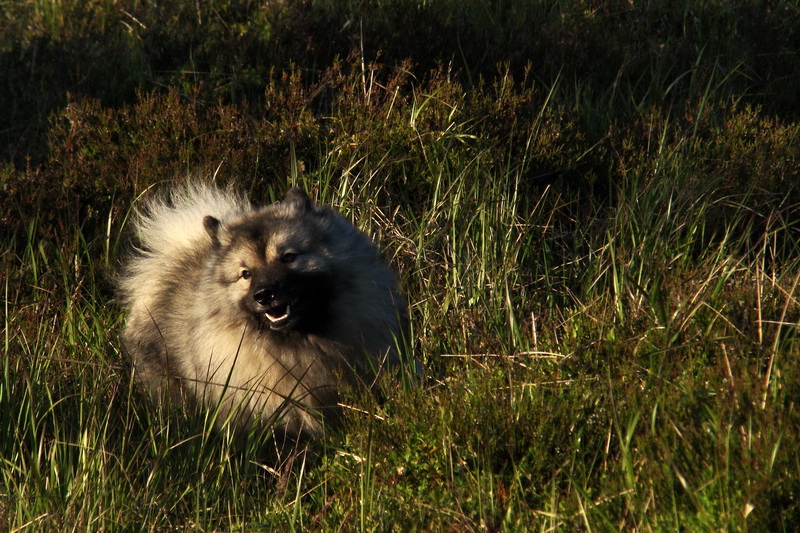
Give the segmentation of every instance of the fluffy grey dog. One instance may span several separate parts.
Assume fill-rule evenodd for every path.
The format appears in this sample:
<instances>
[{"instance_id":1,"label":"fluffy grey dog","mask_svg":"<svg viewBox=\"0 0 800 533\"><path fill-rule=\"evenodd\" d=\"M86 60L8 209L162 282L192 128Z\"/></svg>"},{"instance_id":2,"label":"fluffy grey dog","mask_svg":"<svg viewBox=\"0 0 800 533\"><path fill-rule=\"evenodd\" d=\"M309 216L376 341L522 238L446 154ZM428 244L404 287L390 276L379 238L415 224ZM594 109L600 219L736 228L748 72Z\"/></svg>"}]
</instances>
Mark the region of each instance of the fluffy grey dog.
<instances>
[{"instance_id":1,"label":"fluffy grey dog","mask_svg":"<svg viewBox=\"0 0 800 533\"><path fill-rule=\"evenodd\" d=\"M128 261L119 281L120 295L129 312L123 335L124 344L133 361L137 380L156 398L173 406L204 406L217 412L216 427L228 424L240 433L256 426L269 427L295 438L314 438L325 434L324 424L336 419L341 386L370 382L382 368L398 362L398 347L406 325L406 308L396 292L396 281L369 238L333 211L313 204L304 191L293 187L282 202L255 209L245 197L204 185L191 185L151 202L137 217L138 252Z\"/></svg>"}]
</instances>

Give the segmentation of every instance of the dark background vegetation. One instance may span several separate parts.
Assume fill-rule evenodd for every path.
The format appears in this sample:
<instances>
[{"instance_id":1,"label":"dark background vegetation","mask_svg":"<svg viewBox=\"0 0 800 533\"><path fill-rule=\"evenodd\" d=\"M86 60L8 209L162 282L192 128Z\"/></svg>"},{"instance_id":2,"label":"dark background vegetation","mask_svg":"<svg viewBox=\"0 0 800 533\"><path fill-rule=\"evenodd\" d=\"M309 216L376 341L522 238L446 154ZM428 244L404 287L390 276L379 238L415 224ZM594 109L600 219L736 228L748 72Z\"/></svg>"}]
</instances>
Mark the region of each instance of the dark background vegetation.
<instances>
[{"instance_id":1,"label":"dark background vegetation","mask_svg":"<svg viewBox=\"0 0 800 533\"><path fill-rule=\"evenodd\" d=\"M152 185L203 171L270 201L298 178L321 199L346 185L354 218L367 203L385 215L370 227L384 238L409 296L418 339L413 350L426 367L430 386L406 392L387 407L390 421L376 428L356 419L340 444L346 451L386 457L365 474L381 513L424 529L524 529L535 517L555 526L616 529L794 530L800 526L797 337L798 218L800 166L800 5L795 1L419 1L98 0L79 2L2 2L0 8L0 204L6 378L0 392L0 430L11 436L0 447L0 458L14 464L57 430L46 425L20 433L21 395L32 389L31 346L51 347L49 336L103 339L96 351L75 348L63 357L125 365L113 339L121 311L98 312L113 301L111 278L128 235L121 228L135 199ZM347 489L355 473L334 463L318 470L314 497L290 513L274 520L315 528L352 523L359 496ZM32 496L18 496L13 505L0 503L0 527L20 525L37 513ZM142 527L186 524L178 506L161 514L122 514ZM217 515L196 520L193 527L228 527L254 520L252 515L227 516L217 502ZM514 219L507 232L476 235L476 214ZM69 393L83 377L72 365L43 370ZM75 511L52 500L44 513L56 529ZM10 496L29 470L5 468L3 496ZM79 311L98 314L74 331L42 320L68 324ZM570 354L557 364L538 364L534 358L544 353ZM485 312L495 300L520 312L515 316ZM217 483L223 503L238 480ZM151 488L142 480L133 482L138 499Z\"/></svg>"},{"instance_id":2,"label":"dark background vegetation","mask_svg":"<svg viewBox=\"0 0 800 533\"><path fill-rule=\"evenodd\" d=\"M557 120L569 136L549 146L529 172L533 184L580 166L571 178L600 179L603 194L624 171L626 146L638 146L660 132L658 121L672 120L699 135L712 136L733 114L747 114L738 139L721 139L721 153L704 158L716 173L769 181L764 172L739 172L735 163L758 165L745 150L757 143L747 135L771 136L797 118L800 34L797 8L792 2L423 2L401 0L389 2L291 2L219 1L203 5L179 2L77 2L55 8L44 2L37 10L25 2L4 3L0 96L0 152L3 162L4 223L14 208L53 194L58 205L79 206L111 193L132 192L150 166L165 175L183 169L187 161L199 166L229 161L230 172L270 180L287 174L289 136L309 166L320 156L318 146L347 135L373 134L380 119L380 109L399 96L401 104L417 91L444 92L443 101L459 107L459 116L483 142L510 151L510 138L526 139L525 125L556 86ZM370 141L373 149L408 150L388 134ZM366 101L350 97L368 85L378 95ZM764 150L792 150L777 138ZM784 182L796 176L795 168L779 169Z\"/></svg>"}]
</instances>

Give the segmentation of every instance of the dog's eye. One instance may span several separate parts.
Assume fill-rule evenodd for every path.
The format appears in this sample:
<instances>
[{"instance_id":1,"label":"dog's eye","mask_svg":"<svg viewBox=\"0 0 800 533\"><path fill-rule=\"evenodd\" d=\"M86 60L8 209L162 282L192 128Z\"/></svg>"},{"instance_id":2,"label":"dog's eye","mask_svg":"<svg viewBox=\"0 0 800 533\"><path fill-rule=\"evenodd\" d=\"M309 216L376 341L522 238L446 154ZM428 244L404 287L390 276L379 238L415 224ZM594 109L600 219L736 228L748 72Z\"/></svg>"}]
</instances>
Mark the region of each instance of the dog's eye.
<instances>
[{"instance_id":1,"label":"dog's eye","mask_svg":"<svg viewBox=\"0 0 800 533\"><path fill-rule=\"evenodd\" d=\"M287 263L292 263L296 259L298 255L297 253L288 252L284 254L282 258L282 262Z\"/></svg>"},{"instance_id":2,"label":"dog's eye","mask_svg":"<svg viewBox=\"0 0 800 533\"><path fill-rule=\"evenodd\" d=\"M241 272L241 278L246 280L250 278L251 276L251 272L247 269L243 269Z\"/></svg>"}]
</instances>

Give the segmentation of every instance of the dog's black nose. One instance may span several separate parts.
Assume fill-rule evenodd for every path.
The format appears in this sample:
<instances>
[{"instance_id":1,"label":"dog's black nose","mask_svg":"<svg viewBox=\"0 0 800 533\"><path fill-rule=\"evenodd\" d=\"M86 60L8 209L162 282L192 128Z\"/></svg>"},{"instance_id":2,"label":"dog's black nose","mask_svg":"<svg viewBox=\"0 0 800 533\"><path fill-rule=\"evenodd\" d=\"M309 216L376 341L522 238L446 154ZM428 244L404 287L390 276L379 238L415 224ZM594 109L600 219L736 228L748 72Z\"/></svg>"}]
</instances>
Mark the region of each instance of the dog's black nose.
<instances>
[{"instance_id":1,"label":"dog's black nose","mask_svg":"<svg viewBox=\"0 0 800 533\"><path fill-rule=\"evenodd\" d=\"M258 289L253 293L253 297L256 302L264 306L269 306L276 297L276 288L273 286L266 286Z\"/></svg>"}]
</instances>

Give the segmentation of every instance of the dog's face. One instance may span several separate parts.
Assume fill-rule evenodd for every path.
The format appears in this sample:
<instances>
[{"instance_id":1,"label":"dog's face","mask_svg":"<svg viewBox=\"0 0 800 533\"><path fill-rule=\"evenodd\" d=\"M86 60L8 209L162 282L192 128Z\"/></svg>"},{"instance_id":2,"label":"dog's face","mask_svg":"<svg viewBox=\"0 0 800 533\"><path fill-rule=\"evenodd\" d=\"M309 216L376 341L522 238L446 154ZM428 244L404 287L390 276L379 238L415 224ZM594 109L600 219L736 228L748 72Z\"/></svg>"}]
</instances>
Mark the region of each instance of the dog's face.
<instances>
[{"instance_id":1,"label":"dog's face","mask_svg":"<svg viewBox=\"0 0 800 533\"><path fill-rule=\"evenodd\" d=\"M334 287L328 236L304 193L294 196L290 194L285 200L225 227L213 217L206 217L204 223L215 249L215 261L212 267L214 281L229 300L229 305L238 309L246 316L256 320L259 326L275 331L314 331L323 324L326 314L331 312L330 303Z\"/></svg>"}]
</instances>

